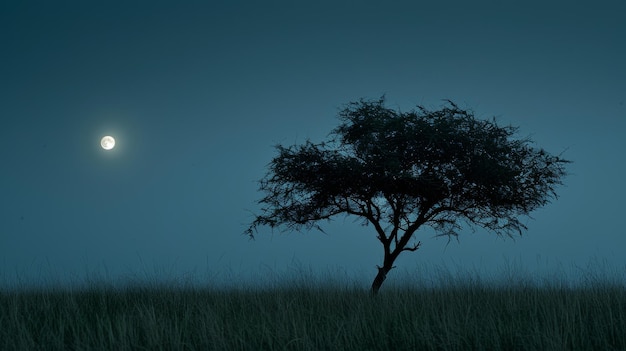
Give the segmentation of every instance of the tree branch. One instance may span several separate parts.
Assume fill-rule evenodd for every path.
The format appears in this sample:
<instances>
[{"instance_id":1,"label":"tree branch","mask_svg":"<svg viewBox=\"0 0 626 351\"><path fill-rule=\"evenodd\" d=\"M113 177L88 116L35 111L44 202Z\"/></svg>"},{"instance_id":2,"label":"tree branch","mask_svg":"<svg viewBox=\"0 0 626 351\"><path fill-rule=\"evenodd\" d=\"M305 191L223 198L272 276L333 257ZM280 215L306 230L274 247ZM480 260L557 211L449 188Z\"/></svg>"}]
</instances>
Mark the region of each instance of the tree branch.
<instances>
[{"instance_id":1,"label":"tree branch","mask_svg":"<svg viewBox=\"0 0 626 351\"><path fill-rule=\"evenodd\" d=\"M421 241L419 241L412 247L407 247L402 249L401 251L410 251L412 252L418 250L421 245Z\"/></svg>"}]
</instances>

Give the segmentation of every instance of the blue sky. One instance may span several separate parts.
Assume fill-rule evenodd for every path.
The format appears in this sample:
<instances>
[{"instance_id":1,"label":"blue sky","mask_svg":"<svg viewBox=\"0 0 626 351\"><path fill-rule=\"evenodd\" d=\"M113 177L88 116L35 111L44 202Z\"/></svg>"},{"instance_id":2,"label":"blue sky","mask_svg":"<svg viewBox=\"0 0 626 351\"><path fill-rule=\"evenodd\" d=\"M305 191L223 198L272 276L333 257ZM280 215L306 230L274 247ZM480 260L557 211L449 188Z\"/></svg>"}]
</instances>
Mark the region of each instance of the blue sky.
<instances>
[{"instance_id":1,"label":"blue sky","mask_svg":"<svg viewBox=\"0 0 626 351\"><path fill-rule=\"evenodd\" d=\"M512 263L533 275L555 275L562 267L575 273L592 262L606 262L623 278L626 273L626 237L620 220L626 195L624 158L626 122L626 20L626 5L619 1L569 2L457 1L425 2L403 1L230 1L42 2L3 2L0 6L0 241L0 281L5 285L63 283L99 274L111 279L176 279L192 275L209 284L248 284L302 266L314 272L340 271L368 287L382 261L382 248L372 229L341 217L324 227L328 236L316 231L284 234L263 229L252 242L242 234L258 208L257 183L275 152L272 145L322 141L338 122L335 115L346 102L386 95L388 106L408 110L419 104L437 109L445 98L474 111L478 118L497 117L502 124L520 125L520 137L531 136L537 145L573 161L558 200L533 213L523 237L506 241L479 229L462 233L457 244L426 231L416 233L423 246L416 253L402 253L386 283L416 276L416 269L425 265L476 270L488 276ZM106 153L98 143L103 135L114 135L117 147Z\"/></svg>"}]
</instances>

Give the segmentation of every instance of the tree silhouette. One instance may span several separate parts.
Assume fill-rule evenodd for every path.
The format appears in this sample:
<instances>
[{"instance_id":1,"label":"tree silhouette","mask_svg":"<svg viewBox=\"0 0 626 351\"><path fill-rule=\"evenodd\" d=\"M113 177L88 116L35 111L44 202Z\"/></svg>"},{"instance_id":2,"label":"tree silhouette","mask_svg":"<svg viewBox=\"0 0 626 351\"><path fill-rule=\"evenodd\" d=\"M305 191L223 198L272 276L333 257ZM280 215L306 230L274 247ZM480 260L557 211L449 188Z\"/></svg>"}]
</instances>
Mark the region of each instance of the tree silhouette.
<instances>
[{"instance_id":1,"label":"tree silhouette","mask_svg":"<svg viewBox=\"0 0 626 351\"><path fill-rule=\"evenodd\" d=\"M286 230L321 229L318 223L340 214L362 217L363 225L372 224L383 247L385 256L371 287L372 294L377 293L398 256L404 251L417 251L422 242L410 240L421 226L430 226L441 236L457 236L462 222L481 227L500 235L521 234L527 227L517 219L548 203L551 198L557 198L555 188L566 174L565 165L569 161L532 147L530 138L514 139L517 127L497 125L495 120L477 120L471 111L462 109L448 99L441 110L431 111L421 106L409 112L395 111L384 106L384 96L377 100L361 100L349 103L339 114L341 124L331 132L329 141L315 144L307 140L304 145L276 146L278 154L268 165L268 173L260 182L260 190L266 195L257 202L262 205L262 215L257 215L245 233L253 239L258 226L281 227Z\"/></svg>"}]
</instances>

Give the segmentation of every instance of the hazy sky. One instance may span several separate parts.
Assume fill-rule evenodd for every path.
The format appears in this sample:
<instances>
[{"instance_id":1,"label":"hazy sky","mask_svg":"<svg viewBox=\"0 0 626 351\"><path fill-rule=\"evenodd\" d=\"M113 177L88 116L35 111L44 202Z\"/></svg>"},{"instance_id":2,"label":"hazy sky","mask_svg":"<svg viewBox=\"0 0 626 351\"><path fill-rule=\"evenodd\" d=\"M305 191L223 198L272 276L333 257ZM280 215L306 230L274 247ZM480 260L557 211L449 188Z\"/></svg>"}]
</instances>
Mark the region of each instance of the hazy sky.
<instances>
[{"instance_id":1,"label":"hazy sky","mask_svg":"<svg viewBox=\"0 0 626 351\"><path fill-rule=\"evenodd\" d=\"M512 263L532 274L555 274L559 268L584 267L591 261L608 262L623 278L626 273L626 233L624 229L626 100L626 4L622 1L266 1L0 2L0 282L34 284L82 279L97 272L112 279L151 277L180 280L193 274L211 284L248 283L303 266L314 272L343 271L367 287L382 262L382 248L372 227L364 227L343 216L324 227L328 236L317 231L283 234L263 228L252 242L242 234L258 209L257 183L275 152L272 145L322 141L338 122L335 115L346 102L386 95L388 106L408 110L419 104L438 109L447 98L485 118L496 116L501 123L520 126L520 137L529 136L550 152L574 161L557 200L533 214L523 238L504 240L482 230L468 230L446 247L447 238L434 239L432 232L417 232L423 246L415 253L402 253L388 279L390 283L426 264L496 273ZM107 152L98 143L103 135L114 135L117 148Z\"/></svg>"}]
</instances>

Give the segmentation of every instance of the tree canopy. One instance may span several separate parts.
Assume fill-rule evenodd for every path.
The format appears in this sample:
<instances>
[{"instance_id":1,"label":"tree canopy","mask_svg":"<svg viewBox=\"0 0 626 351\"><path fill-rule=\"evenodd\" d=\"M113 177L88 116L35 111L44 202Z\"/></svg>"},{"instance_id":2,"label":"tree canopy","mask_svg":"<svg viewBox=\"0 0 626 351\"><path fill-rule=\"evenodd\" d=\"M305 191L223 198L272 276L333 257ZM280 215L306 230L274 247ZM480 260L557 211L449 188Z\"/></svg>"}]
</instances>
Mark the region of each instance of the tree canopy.
<instances>
[{"instance_id":1,"label":"tree canopy","mask_svg":"<svg viewBox=\"0 0 626 351\"><path fill-rule=\"evenodd\" d=\"M361 100L347 104L339 114L340 125L331 132L327 141L317 144L307 141L302 145L276 146L278 154L268 165L268 173L260 182L260 190L266 195L258 201L263 207L246 232L252 239L258 226L281 227L285 230L320 229L319 222L341 214L361 217L364 224L372 224L384 249L384 261L372 286L372 291L376 293L401 251L416 251L421 242L409 245L414 233L422 226L432 227L440 235L457 236L463 222L489 230L499 235L521 234L527 227L518 219L557 197L556 188L566 174L565 165L569 161L534 147L530 138L515 138L518 128L498 125L495 120L481 120L476 118L471 110L465 110L448 100L441 109L432 111L422 106L407 112L396 111L386 107L383 97L377 100Z\"/></svg>"}]
</instances>

